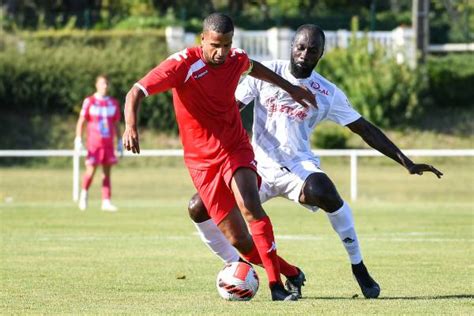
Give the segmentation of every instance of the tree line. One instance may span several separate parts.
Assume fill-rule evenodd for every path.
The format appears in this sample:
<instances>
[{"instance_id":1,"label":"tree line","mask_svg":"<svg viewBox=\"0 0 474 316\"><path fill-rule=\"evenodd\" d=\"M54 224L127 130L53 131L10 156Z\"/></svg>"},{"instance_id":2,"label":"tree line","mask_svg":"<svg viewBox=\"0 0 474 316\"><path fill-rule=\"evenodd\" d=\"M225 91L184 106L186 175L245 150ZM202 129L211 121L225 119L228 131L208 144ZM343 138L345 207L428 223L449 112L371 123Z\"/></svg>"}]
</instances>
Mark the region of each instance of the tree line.
<instances>
[{"instance_id":1,"label":"tree line","mask_svg":"<svg viewBox=\"0 0 474 316\"><path fill-rule=\"evenodd\" d=\"M412 0L255 0L80 0L5 0L2 7L4 19L0 21L4 30L28 29L30 30L55 28L108 29L119 28L123 29L158 28L168 25L181 25L192 31L199 31L203 18L212 12L219 11L228 13L236 20L236 24L245 29L264 29L274 26L285 26L293 28L308 22L316 23L328 30L349 29L351 16L359 16L361 29L370 30L390 30L401 24L411 25ZM470 0L430 0L430 30L432 43L459 42L469 42L473 40L474 26L474 2Z\"/></svg>"}]
</instances>

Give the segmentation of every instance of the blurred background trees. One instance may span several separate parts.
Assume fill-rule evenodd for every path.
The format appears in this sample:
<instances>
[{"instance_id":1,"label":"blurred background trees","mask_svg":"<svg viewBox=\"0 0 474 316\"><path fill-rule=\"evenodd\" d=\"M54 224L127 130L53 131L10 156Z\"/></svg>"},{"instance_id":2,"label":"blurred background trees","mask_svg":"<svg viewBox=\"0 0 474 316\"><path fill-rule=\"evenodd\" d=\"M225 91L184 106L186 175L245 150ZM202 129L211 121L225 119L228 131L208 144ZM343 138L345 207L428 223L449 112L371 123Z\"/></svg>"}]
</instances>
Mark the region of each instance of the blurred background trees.
<instances>
[{"instance_id":1,"label":"blurred background trees","mask_svg":"<svg viewBox=\"0 0 474 316\"><path fill-rule=\"evenodd\" d=\"M202 18L217 10L228 13L235 18L236 24L245 29L265 29L275 26L286 26L294 28L306 22L319 24L326 30L346 29L350 27L351 16L358 16L361 30L390 30L402 24L411 25L412 0L256 0L91 0L4 0L3 5L3 28L9 30L17 28L22 29L72 28L99 29L124 28L129 29L162 27L168 25L184 25L188 30L199 31ZM461 42L472 42L474 26L474 2L470 0L431 0L430 21L432 43Z\"/></svg>"},{"instance_id":2,"label":"blurred background trees","mask_svg":"<svg viewBox=\"0 0 474 316\"><path fill-rule=\"evenodd\" d=\"M93 82L97 73L108 73L111 79L111 94L122 101L133 83L169 55L163 28L169 25L180 25L192 32L199 33L203 18L215 10L231 14L238 27L249 30L270 28L276 26L295 28L305 23L317 23L326 30L349 29L367 31L392 30L400 25L410 26L412 17L412 0L404 0L149 0L0 0L0 107L3 113L0 119L0 148L68 148L74 135L70 126L77 118L83 98L94 91ZM316 70L342 88L349 97L354 107L371 121L385 128L399 129L412 128L472 137L474 126L474 53L457 53L429 56L426 63L414 69L387 58L380 46L368 51L365 38L353 42L348 49L336 49L327 53ZM430 43L472 42L474 26L474 0L430 0ZM177 133L170 92L145 99L140 116L141 127L171 134ZM344 147L348 137L343 131L324 128L318 131L318 147ZM250 127L252 112L250 106L243 114L245 127Z\"/></svg>"}]
</instances>

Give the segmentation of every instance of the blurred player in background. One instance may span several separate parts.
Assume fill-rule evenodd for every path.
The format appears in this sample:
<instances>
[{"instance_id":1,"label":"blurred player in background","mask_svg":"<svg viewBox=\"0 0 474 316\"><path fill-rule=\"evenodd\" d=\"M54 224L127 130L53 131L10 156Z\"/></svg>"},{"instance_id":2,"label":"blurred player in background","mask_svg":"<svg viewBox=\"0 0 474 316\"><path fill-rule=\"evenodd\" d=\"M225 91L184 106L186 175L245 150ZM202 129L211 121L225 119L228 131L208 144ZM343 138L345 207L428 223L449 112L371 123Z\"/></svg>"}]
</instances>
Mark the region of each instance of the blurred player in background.
<instances>
[{"instance_id":1,"label":"blurred player in background","mask_svg":"<svg viewBox=\"0 0 474 316\"><path fill-rule=\"evenodd\" d=\"M118 210L111 202L111 167L118 162L114 150L114 141L117 137L117 150L121 155L123 146L120 137L120 125L121 111L119 103L117 100L107 95L109 84L108 78L104 75L99 75L95 81L96 92L84 100L78 121L76 126L75 149L79 151L82 147L82 135L84 123L87 122L87 128L86 133L87 141L86 145L87 153L87 157L85 161L86 169L83 179L82 188L79 199L79 209L83 211L86 210L88 202L88 191L93 179L97 166L102 165L103 176L102 181L102 210L114 212Z\"/></svg>"},{"instance_id":2,"label":"blurred player in background","mask_svg":"<svg viewBox=\"0 0 474 316\"><path fill-rule=\"evenodd\" d=\"M352 107L344 93L335 85L313 70L323 55L325 40L324 32L316 25L306 24L297 29L292 45L290 62L282 60L263 62L264 65L295 85L303 85L316 96L318 107L303 107L292 100L286 92L273 85L248 76L238 85L235 96L241 108L254 100L254 118L252 143L258 164L258 171L263 180L259 191L261 202L280 196L300 204L314 212L319 208L324 210L333 228L340 238L348 254L353 274L366 298L377 298L380 293L380 287L369 274L362 258L351 209L341 197L332 181L320 167L320 160L311 152L310 137L315 127L323 120L330 120L342 126L346 126L353 132L359 135L367 144L403 166L411 174L421 174L432 171L439 179L443 174L431 165L413 163L400 149L388 139L382 131L366 120ZM225 262L239 261L239 256L203 210L205 206L196 194L189 203L189 212L204 242ZM301 292L287 281L287 289L300 296ZM239 245L233 244L239 251Z\"/></svg>"},{"instance_id":3,"label":"blurred player in background","mask_svg":"<svg viewBox=\"0 0 474 316\"><path fill-rule=\"evenodd\" d=\"M296 296L286 291L281 280L280 272L289 278L298 278L301 271L278 256L271 222L261 205L258 194L258 180L253 150L241 121L234 95L240 78L244 73L273 83L287 92L289 97L306 106L315 106L314 95L301 87L291 84L259 63L250 60L244 51L235 48L231 49L234 27L231 18L223 14L213 13L204 20L200 47L192 47L172 55L152 70L130 89L127 95L125 107L125 115L126 127L123 136L124 148L139 154L139 137L137 127L137 114L140 103L143 97L173 89L173 102L184 152L184 160L194 184L209 212L209 215L226 236L241 243L244 255L250 261L258 261L262 263L267 273L272 299L280 301L297 300ZM248 221L252 237L242 233L248 229L244 220Z\"/></svg>"}]
</instances>

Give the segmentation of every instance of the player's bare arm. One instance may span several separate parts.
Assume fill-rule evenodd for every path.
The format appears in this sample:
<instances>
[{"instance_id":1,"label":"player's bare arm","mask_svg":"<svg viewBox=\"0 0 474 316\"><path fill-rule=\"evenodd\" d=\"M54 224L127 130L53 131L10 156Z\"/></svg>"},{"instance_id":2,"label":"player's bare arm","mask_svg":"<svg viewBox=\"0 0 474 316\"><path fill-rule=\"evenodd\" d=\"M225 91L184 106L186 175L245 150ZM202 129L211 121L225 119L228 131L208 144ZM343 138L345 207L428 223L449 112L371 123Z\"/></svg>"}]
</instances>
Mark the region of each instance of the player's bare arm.
<instances>
[{"instance_id":1,"label":"player's bare arm","mask_svg":"<svg viewBox=\"0 0 474 316\"><path fill-rule=\"evenodd\" d=\"M378 128L362 117L346 126L353 132L359 135L366 143L386 156L394 160L406 168L410 174L415 174L422 175L425 171L434 173L439 179L444 174L431 165L425 164L416 164L403 154L401 150Z\"/></svg>"},{"instance_id":2,"label":"player's bare arm","mask_svg":"<svg viewBox=\"0 0 474 316\"><path fill-rule=\"evenodd\" d=\"M289 82L257 61L252 60L253 65L252 69L249 74L250 75L256 78L273 84L280 87L284 90L289 93L292 98L303 106L307 107L311 105L317 107L315 96L309 91L306 88L294 85Z\"/></svg>"},{"instance_id":3,"label":"player's bare arm","mask_svg":"<svg viewBox=\"0 0 474 316\"><path fill-rule=\"evenodd\" d=\"M143 92L138 88L134 86L129 91L126 96L126 100L124 108L125 128L122 138L123 145L127 151L131 151L134 153L140 153L139 142L139 136L137 126L137 118L139 106L142 100L145 96Z\"/></svg>"},{"instance_id":4,"label":"player's bare arm","mask_svg":"<svg viewBox=\"0 0 474 316\"><path fill-rule=\"evenodd\" d=\"M78 120L76 126L76 132L75 134L76 138L81 138L82 136L83 127L85 120L85 118L81 115Z\"/></svg>"}]
</instances>

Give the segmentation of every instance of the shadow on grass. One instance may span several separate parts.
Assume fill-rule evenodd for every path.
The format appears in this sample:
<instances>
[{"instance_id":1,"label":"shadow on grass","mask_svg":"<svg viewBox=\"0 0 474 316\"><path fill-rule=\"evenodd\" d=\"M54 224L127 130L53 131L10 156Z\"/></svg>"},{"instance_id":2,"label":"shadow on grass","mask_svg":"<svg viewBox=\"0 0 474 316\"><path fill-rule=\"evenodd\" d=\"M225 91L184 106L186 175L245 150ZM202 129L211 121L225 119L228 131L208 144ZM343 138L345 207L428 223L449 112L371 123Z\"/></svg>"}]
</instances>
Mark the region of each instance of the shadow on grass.
<instances>
[{"instance_id":1,"label":"shadow on grass","mask_svg":"<svg viewBox=\"0 0 474 316\"><path fill-rule=\"evenodd\" d=\"M454 295L447 295L425 296L402 296L384 297L380 297L373 300L437 300L460 299L474 299L474 294L456 294ZM310 300L308 299L315 300L345 300L364 299L362 296L356 295L352 297L314 297L316 296L310 297L305 297L302 299Z\"/></svg>"}]
</instances>

